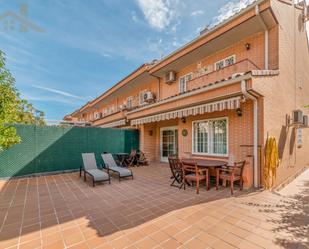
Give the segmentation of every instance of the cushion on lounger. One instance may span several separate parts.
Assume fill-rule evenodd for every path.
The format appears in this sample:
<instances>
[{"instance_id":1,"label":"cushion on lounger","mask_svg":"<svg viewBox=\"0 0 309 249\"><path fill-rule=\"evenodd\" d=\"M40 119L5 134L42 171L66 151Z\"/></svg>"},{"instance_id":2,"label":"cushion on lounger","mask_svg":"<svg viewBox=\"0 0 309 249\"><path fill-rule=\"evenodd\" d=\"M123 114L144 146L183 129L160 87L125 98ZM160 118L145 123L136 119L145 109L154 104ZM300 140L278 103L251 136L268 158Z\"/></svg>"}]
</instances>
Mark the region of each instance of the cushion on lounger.
<instances>
[{"instance_id":1,"label":"cushion on lounger","mask_svg":"<svg viewBox=\"0 0 309 249\"><path fill-rule=\"evenodd\" d=\"M105 172L101 170L97 169L92 169L88 170L85 170L94 177L94 181L101 181L108 180L109 178L108 174Z\"/></svg>"}]
</instances>

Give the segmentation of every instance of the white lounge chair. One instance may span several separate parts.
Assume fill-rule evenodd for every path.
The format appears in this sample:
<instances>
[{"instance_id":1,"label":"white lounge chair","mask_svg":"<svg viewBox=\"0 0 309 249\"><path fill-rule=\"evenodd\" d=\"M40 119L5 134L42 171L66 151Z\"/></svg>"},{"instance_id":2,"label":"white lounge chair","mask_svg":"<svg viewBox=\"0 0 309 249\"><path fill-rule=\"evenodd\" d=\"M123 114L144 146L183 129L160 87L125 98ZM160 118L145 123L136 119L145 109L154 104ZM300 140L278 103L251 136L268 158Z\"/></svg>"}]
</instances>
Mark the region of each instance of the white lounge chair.
<instances>
[{"instance_id":1,"label":"white lounge chair","mask_svg":"<svg viewBox=\"0 0 309 249\"><path fill-rule=\"evenodd\" d=\"M132 177L133 180L133 174L131 170L123 167L118 166L115 161L112 155L113 154L108 153L106 154L101 154L105 167L108 171L108 172L111 171L117 174L118 174L119 180L120 182L121 178Z\"/></svg>"},{"instance_id":2,"label":"white lounge chair","mask_svg":"<svg viewBox=\"0 0 309 249\"><path fill-rule=\"evenodd\" d=\"M99 169L98 170L94 153L82 153L83 163L83 168L80 169L80 178L82 169L84 172L84 181L86 181L86 174L90 175L92 178L93 183L93 187L94 187L96 182L100 182L109 181L110 184L110 175L105 172Z\"/></svg>"}]
</instances>

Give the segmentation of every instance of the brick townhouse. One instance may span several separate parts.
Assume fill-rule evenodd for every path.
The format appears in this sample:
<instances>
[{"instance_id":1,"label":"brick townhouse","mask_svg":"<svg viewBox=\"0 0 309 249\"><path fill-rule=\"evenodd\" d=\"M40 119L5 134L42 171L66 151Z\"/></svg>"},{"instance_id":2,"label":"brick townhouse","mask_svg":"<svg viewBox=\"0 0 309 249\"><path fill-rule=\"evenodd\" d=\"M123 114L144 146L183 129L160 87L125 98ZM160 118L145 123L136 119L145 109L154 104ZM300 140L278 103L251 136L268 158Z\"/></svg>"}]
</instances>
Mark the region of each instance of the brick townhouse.
<instances>
[{"instance_id":1,"label":"brick townhouse","mask_svg":"<svg viewBox=\"0 0 309 249\"><path fill-rule=\"evenodd\" d=\"M263 186L263 166L265 142L268 136L275 136L279 145L279 155L280 161L276 183L278 185L305 167L309 165L309 129L305 129L309 110L305 106L309 104L309 47L305 24L308 17L304 2L296 5L291 1L277 0L259 0L248 6L225 21L210 29L202 31L200 35L190 42L162 59L144 64L97 98L89 102L79 109L68 115L63 119L73 121L86 121L97 127L130 128L138 129L140 133L140 148L151 162L157 161L166 162L169 154L177 154L181 157L214 158L239 160L245 159L249 162L245 168L245 186Z\"/></svg>"}]
</instances>

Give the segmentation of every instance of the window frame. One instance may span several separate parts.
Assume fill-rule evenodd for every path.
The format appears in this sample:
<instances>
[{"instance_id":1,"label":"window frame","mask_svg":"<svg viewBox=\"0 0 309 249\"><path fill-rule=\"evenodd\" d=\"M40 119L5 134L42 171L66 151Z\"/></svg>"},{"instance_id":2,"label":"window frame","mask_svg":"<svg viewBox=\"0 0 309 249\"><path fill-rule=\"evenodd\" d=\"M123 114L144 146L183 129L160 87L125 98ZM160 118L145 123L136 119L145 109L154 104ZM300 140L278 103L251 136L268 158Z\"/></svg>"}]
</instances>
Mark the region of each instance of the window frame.
<instances>
[{"instance_id":1,"label":"window frame","mask_svg":"<svg viewBox=\"0 0 309 249\"><path fill-rule=\"evenodd\" d=\"M187 90L187 84L188 80L187 82L186 77L190 75L191 77L190 81L191 80L193 79L193 72L189 72L191 73L188 73L179 77L179 93L183 93L185 93ZM184 87L184 91L182 92L181 89L181 79L184 79L185 84Z\"/></svg>"},{"instance_id":2,"label":"window frame","mask_svg":"<svg viewBox=\"0 0 309 249\"><path fill-rule=\"evenodd\" d=\"M232 65L236 63L236 55L234 54L232 55L227 57L215 62L214 65L214 71L218 71L228 66ZM234 63L229 65L226 65L226 60L231 58L234 58ZM223 62L223 67L219 69L218 70L216 66L219 62L220 63Z\"/></svg>"},{"instance_id":3,"label":"window frame","mask_svg":"<svg viewBox=\"0 0 309 249\"><path fill-rule=\"evenodd\" d=\"M227 116L223 116L223 117L214 118L210 118L206 119L196 120L192 121L192 131L191 129L192 134L191 143L192 143L191 150L193 155L209 156L216 157L228 157L229 153L229 119ZM195 141L194 124L197 123L209 121L214 121L217 120L226 120L226 154L218 154L207 152L209 153L200 152L196 152L194 149L195 145ZM208 151L210 151L210 146L209 137L208 140Z\"/></svg>"},{"instance_id":4,"label":"window frame","mask_svg":"<svg viewBox=\"0 0 309 249\"><path fill-rule=\"evenodd\" d=\"M141 95L146 93L147 91L147 89L143 89L145 90L140 91L138 96L139 102L138 100L139 106L143 106L147 104L147 102L145 102L144 98L141 98ZM141 99L143 99L142 103L141 100Z\"/></svg>"},{"instance_id":5,"label":"window frame","mask_svg":"<svg viewBox=\"0 0 309 249\"><path fill-rule=\"evenodd\" d=\"M126 103L126 108L130 109L133 108L133 100L134 100L133 96L129 96L128 98L127 96ZM129 107L129 103L131 103L130 105Z\"/></svg>"}]
</instances>

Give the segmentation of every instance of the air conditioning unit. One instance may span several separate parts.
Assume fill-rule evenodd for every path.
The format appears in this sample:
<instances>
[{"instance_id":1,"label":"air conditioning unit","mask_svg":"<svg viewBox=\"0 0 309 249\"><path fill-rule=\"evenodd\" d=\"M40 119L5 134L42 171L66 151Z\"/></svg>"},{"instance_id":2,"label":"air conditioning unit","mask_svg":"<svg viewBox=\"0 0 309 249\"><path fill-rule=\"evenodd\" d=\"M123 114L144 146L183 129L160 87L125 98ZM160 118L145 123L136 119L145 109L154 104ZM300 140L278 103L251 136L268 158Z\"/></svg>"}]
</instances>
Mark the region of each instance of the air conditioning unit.
<instances>
[{"instance_id":1,"label":"air conditioning unit","mask_svg":"<svg viewBox=\"0 0 309 249\"><path fill-rule=\"evenodd\" d=\"M305 115L303 117L303 126L307 128L308 128L308 117L309 116Z\"/></svg>"},{"instance_id":2,"label":"air conditioning unit","mask_svg":"<svg viewBox=\"0 0 309 249\"><path fill-rule=\"evenodd\" d=\"M293 125L299 125L303 124L303 114L301 110L294 110L293 112L292 119Z\"/></svg>"},{"instance_id":3,"label":"air conditioning unit","mask_svg":"<svg viewBox=\"0 0 309 249\"><path fill-rule=\"evenodd\" d=\"M174 71L170 71L166 73L165 76L165 82L168 84L170 84L176 81L176 72Z\"/></svg>"},{"instance_id":4,"label":"air conditioning unit","mask_svg":"<svg viewBox=\"0 0 309 249\"><path fill-rule=\"evenodd\" d=\"M145 92L143 94L143 98L144 102L149 102L147 103L152 102L154 101L154 94L150 91Z\"/></svg>"}]
</instances>

